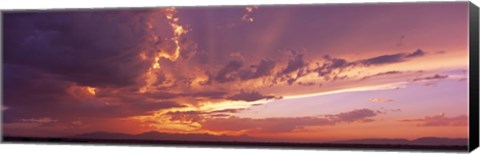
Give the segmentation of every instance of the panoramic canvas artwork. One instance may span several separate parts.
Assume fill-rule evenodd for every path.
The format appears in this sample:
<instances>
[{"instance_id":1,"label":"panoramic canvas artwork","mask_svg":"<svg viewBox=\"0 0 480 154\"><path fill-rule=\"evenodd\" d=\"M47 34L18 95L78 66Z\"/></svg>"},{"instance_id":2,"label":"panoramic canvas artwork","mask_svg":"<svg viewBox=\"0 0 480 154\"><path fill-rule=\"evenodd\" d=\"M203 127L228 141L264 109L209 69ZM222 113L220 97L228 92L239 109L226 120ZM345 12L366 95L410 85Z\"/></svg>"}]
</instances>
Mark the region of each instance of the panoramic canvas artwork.
<instances>
[{"instance_id":1,"label":"panoramic canvas artwork","mask_svg":"<svg viewBox=\"0 0 480 154\"><path fill-rule=\"evenodd\" d=\"M135 144L139 143L158 144L171 143L261 145L283 145L321 147L325 146L448 149L466 150L468 145L468 86L469 82L468 5L467 1L442 3L343 4L313 5L217 6L103 9L27 11L3 12L3 79L2 128L4 141L33 141L115 143Z\"/></svg>"}]
</instances>

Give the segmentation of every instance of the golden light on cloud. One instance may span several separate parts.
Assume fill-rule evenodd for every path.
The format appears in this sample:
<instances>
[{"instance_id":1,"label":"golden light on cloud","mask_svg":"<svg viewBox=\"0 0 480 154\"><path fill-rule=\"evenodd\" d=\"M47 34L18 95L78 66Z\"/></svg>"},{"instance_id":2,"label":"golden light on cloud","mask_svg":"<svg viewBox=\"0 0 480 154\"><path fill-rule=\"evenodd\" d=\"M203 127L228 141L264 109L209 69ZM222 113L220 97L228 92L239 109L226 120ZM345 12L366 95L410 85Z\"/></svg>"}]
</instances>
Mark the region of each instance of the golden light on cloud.
<instances>
[{"instance_id":1,"label":"golden light on cloud","mask_svg":"<svg viewBox=\"0 0 480 154\"><path fill-rule=\"evenodd\" d=\"M200 103L197 105L185 104L184 103L185 107L179 107L159 110L154 112L154 114L148 115L136 116L130 117L130 119L145 123L150 127L163 132L182 133L194 132L207 133L215 135L229 134L230 135L239 135L244 132L217 131L213 131L205 130L201 129L202 126L200 122L206 118L217 118L214 116L217 112L227 110L240 110L247 109L252 106L265 104L271 101L269 100L259 100L257 101L248 102L242 101L231 101L211 102L209 101ZM171 113L177 113L191 113L195 116L203 117L198 119L199 121L193 119L189 119L187 114L182 114L181 118L176 118L169 114ZM221 112L224 114L230 116L232 116L236 113Z\"/></svg>"},{"instance_id":2,"label":"golden light on cloud","mask_svg":"<svg viewBox=\"0 0 480 154\"><path fill-rule=\"evenodd\" d=\"M96 91L97 89L93 87L86 87L87 92L90 94L95 96L96 95Z\"/></svg>"},{"instance_id":3,"label":"golden light on cloud","mask_svg":"<svg viewBox=\"0 0 480 154\"><path fill-rule=\"evenodd\" d=\"M271 101L265 100L260 100L258 101L249 102L241 101L233 101L215 102L208 102L202 103L202 104L199 108L198 106L198 110L203 111L215 111L229 109L245 109L254 105L266 104L267 103Z\"/></svg>"},{"instance_id":4,"label":"golden light on cloud","mask_svg":"<svg viewBox=\"0 0 480 154\"><path fill-rule=\"evenodd\" d=\"M71 95L79 99L83 99L90 98L95 97L98 91L98 88L87 86L82 86L75 84L73 84L68 87L67 92Z\"/></svg>"},{"instance_id":5,"label":"golden light on cloud","mask_svg":"<svg viewBox=\"0 0 480 154\"><path fill-rule=\"evenodd\" d=\"M199 124L194 122L190 122L176 121L171 119L171 117L164 115L156 114L158 115L152 116L140 116L130 117L131 120L139 121L142 122L147 123L147 126L156 130L160 130L163 132L179 133L180 132L187 132L196 130L200 128Z\"/></svg>"},{"instance_id":6,"label":"golden light on cloud","mask_svg":"<svg viewBox=\"0 0 480 154\"><path fill-rule=\"evenodd\" d=\"M180 25L178 17L175 17L176 11L177 10L173 7L162 10L164 14L168 24L173 32L173 36L171 39L175 46L173 51L169 52L164 49L159 49L155 54L151 66L145 74L144 77L145 81L145 85L139 89L139 93L144 93L148 91L153 85L157 80L156 74L157 70L161 68L160 61L162 58L167 59L171 61L176 61L180 57L181 47L180 40L183 35L187 34L188 30L185 29L184 26ZM147 24L147 28L152 30L154 26L152 22L148 20ZM153 33L151 37L153 41L157 41L159 37L156 33ZM140 55L141 58L146 57L143 51Z\"/></svg>"},{"instance_id":7,"label":"golden light on cloud","mask_svg":"<svg viewBox=\"0 0 480 154\"><path fill-rule=\"evenodd\" d=\"M175 44L175 49L172 55L165 52L160 52L158 56L159 57L168 59L172 61L176 61L178 58L180 54L181 46L179 40L180 38L188 32L189 31L185 29L184 26L180 25L178 16L177 18L176 16L175 18L176 10L174 7L169 8L165 9L165 14L168 23L172 29L174 33L172 40Z\"/></svg>"}]
</instances>

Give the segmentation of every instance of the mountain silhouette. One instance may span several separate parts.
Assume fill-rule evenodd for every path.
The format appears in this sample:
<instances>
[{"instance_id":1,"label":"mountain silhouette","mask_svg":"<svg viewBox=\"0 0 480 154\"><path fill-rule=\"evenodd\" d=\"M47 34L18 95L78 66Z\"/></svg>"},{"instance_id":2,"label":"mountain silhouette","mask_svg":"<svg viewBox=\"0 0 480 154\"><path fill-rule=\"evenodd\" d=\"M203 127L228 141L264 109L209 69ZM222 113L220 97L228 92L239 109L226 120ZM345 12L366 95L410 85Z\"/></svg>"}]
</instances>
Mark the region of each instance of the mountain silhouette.
<instances>
[{"instance_id":1,"label":"mountain silhouette","mask_svg":"<svg viewBox=\"0 0 480 154\"><path fill-rule=\"evenodd\" d=\"M308 141L304 140L292 140L266 139L251 137L246 135L236 136L205 134L188 134L168 133L151 131L138 134L133 134L106 132L94 132L71 136L59 137L32 137L10 136L3 136L3 141L12 142L55 142L60 143L115 144L126 144L130 145L134 144L153 145L196 145L245 147L243 146L262 147L302 148L341 148L364 149L388 149L433 150L464 151L468 149L468 139L462 138L451 138L425 137L412 140L397 138L396 139L380 138L361 139L332 142L324 142L312 140Z\"/></svg>"},{"instance_id":2,"label":"mountain silhouette","mask_svg":"<svg viewBox=\"0 0 480 154\"><path fill-rule=\"evenodd\" d=\"M179 141L193 141L234 142L286 142L285 140L281 141L277 140L257 138L245 135L239 136L218 135L206 134L208 133L200 134L180 134L168 133L153 131L137 134L114 133L108 132L95 132L78 135L68 137L66 138L89 139L96 139L119 140L156 140ZM346 144L365 144L388 145L433 145L437 146L441 145L456 146L463 146L468 145L468 139L464 138L451 138L429 137L423 137L418 139L410 140L399 138L395 138L391 139L387 138L372 138L349 140L334 142L317 142L321 143Z\"/></svg>"},{"instance_id":3,"label":"mountain silhouette","mask_svg":"<svg viewBox=\"0 0 480 154\"><path fill-rule=\"evenodd\" d=\"M236 141L262 141L262 139L253 138L245 135L239 136L215 135L205 133L203 134L178 134L158 132L154 131L146 132L139 134L132 135L132 134L119 133L101 132L95 132L78 135L69 137L69 138L88 139L123 139L146 140L169 140L176 141L174 140L183 141L231 141L229 142Z\"/></svg>"},{"instance_id":4,"label":"mountain silhouette","mask_svg":"<svg viewBox=\"0 0 480 154\"><path fill-rule=\"evenodd\" d=\"M414 140L400 139L401 138L393 139L376 139L378 138L372 139L364 139L350 140L337 142L337 143L358 144L380 144L401 145L458 145L462 146L464 145L468 145L468 139L464 138L449 138L429 137L422 137L424 138L419 138Z\"/></svg>"}]
</instances>

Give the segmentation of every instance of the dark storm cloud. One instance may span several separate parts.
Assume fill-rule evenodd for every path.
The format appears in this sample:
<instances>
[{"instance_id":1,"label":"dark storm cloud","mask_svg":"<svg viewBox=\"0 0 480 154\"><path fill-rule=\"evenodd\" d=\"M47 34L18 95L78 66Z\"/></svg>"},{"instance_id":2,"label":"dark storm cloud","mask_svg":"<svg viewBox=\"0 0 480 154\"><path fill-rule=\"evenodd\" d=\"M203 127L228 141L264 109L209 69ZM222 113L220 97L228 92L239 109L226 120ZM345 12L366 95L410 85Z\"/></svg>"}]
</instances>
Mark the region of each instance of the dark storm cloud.
<instances>
[{"instance_id":1,"label":"dark storm cloud","mask_svg":"<svg viewBox=\"0 0 480 154\"><path fill-rule=\"evenodd\" d=\"M419 49L411 53L400 53L387 55L383 55L359 61L358 63L364 65L368 66L373 65L378 65L394 63L401 62L405 61L411 58L420 57L425 55L426 54L423 50Z\"/></svg>"},{"instance_id":2,"label":"dark storm cloud","mask_svg":"<svg viewBox=\"0 0 480 154\"><path fill-rule=\"evenodd\" d=\"M139 53L146 52L149 56L156 46L150 39L152 33L146 26L147 20L153 12L137 10L128 10L126 11L97 11L75 12L10 13L4 14L4 81L6 90L4 96L4 104L9 107L5 115L5 122L12 122L27 118L54 117L61 120L73 118L96 117L100 118L111 117L123 117L146 114L156 110L184 106L172 101L153 101L158 98L167 99L177 97L177 94L171 94L167 91L151 96L141 96L136 92L142 83L137 83L141 77L151 65L151 60L140 60ZM100 89L96 96L79 96L83 91L71 91L71 87L80 87L91 86ZM221 97L219 93L201 92L203 93L191 93L192 97ZM161 74L157 74L157 82L170 82Z\"/></svg>"},{"instance_id":3,"label":"dark storm cloud","mask_svg":"<svg viewBox=\"0 0 480 154\"><path fill-rule=\"evenodd\" d=\"M29 67L4 64L4 79L9 81L4 83L4 88L9 90L4 90L4 105L10 108L4 112L4 122L8 123L12 122L16 122L21 119L39 118L46 117L54 117L60 120L91 117L101 118L110 117L126 117L136 115L142 115L156 110L184 106L172 101L153 101L148 99L148 97L134 97L124 92L113 94L107 97L98 98L93 96L85 98L76 97L78 91L69 91L69 89L74 83L68 81L58 80L50 75Z\"/></svg>"},{"instance_id":4,"label":"dark storm cloud","mask_svg":"<svg viewBox=\"0 0 480 154\"><path fill-rule=\"evenodd\" d=\"M50 78L47 74L41 72L41 71L23 66L19 66L7 64L3 64L3 80L9 82L4 82L3 105L7 106L10 108L4 112L4 122L9 122L15 119L26 118L30 115L38 112L46 113L49 111L43 110L37 110L49 106L54 106L58 102L68 98L68 94L65 90L69 85L68 83Z\"/></svg>"},{"instance_id":5,"label":"dark storm cloud","mask_svg":"<svg viewBox=\"0 0 480 154\"><path fill-rule=\"evenodd\" d=\"M143 24L145 19L139 16L148 14L147 12L137 11L126 12L122 11L93 11L89 12L44 13L28 13L4 14L4 30L5 34L4 57L5 64L13 64L31 67L56 75L61 79L78 83L82 85L97 86L123 86L134 83L134 80L148 68L146 62L136 60L140 51L145 49L143 46L148 34Z\"/></svg>"},{"instance_id":6,"label":"dark storm cloud","mask_svg":"<svg viewBox=\"0 0 480 154\"><path fill-rule=\"evenodd\" d=\"M249 101L247 102L255 101L263 99L280 99L281 97L272 96L268 95L264 95L256 91L247 92L245 91L241 91L241 92L228 97L226 98L230 100L243 101Z\"/></svg>"}]
</instances>

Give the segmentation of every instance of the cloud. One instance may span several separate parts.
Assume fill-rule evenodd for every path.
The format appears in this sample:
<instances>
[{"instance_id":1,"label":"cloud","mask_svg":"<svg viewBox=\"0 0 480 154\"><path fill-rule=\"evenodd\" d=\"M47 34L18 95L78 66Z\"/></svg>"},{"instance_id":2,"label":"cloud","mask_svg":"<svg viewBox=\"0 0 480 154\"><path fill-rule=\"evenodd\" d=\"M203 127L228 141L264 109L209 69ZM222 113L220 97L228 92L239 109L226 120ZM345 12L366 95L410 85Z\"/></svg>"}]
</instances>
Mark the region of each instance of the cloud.
<instances>
[{"instance_id":1,"label":"cloud","mask_svg":"<svg viewBox=\"0 0 480 154\"><path fill-rule=\"evenodd\" d=\"M232 81L234 81L235 80L237 76L237 72L243 67L243 61L239 60L233 60L229 62L223 67L223 68L219 70L217 74L215 75L214 80L221 83Z\"/></svg>"},{"instance_id":2,"label":"cloud","mask_svg":"<svg viewBox=\"0 0 480 154\"><path fill-rule=\"evenodd\" d=\"M260 119L246 118L242 118L233 116L226 118L219 118L207 119L201 123L203 129L214 131L239 131L262 132L288 132L305 127L310 126L320 126L333 125L341 123L360 122L368 122L370 118L375 117L379 112L368 109L358 109L352 111L339 113L339 114L330 115L314 117L302 117L268 118Z\"/></svg>"},{"instance_id":3,"label":"cloud","mask_svg":"<svg viewBox=\"0 0 480 154\"><path fill-rule=\"evenodd\" d=\"M380 103L390 103L394 101L392 99L384 98L369 98L368 100L369 102Z\"/></svg>"},{"instance_id":4,"label":"cloud","mask_svg":"<svg viewBox=\"0 0 480 154\"><path fill-rule=\"evenodd\" d=\"M299 79L311 73L311 71L308 67L309 65L304 59L304 54L298 51L294 50L288 50L291 56L287 63L287 66L286 66L279 71L274 74L276 74L271 84L272 85L279 83L285 83L285 82L289 85L291 85L297 81Z\"/></svg>"},{"instance_id":5,"label":"cloud","mask_svg":"<svg viewBox=\"0 0 480 154\"><path fill-rule=\"evenodd\" d=\"M273 60L266 58L264 59L262 59L258 65L253 65L252 64L251 69L245 69L241 71L240 71L239 75L242 80L246 80L259 78L261 77L270 75L275 67L275 63Z\"/></svg>"},{"instance_id":6,"label":"cloud","mask_svg":"<svg viewBox=\"0 0 480 154\"><path fill-rule=\"evenodd\" d=\"M165 113L166 117L167 115L171 121L184 122L198 122L202 121L207 118L223 117L227 117L232 116L232 113L236 113L242 111L247 110L247 108L228 108L230 109L225 109L209 111L198 111L194 110L186 111L172 111Z\"/></svg>"},{"instance_id":7,"label":"cloud","mask_svg":"<svg viewBox=\"0 0 480 154\"><path fill-rule=\"evenodd\" d=\"M199 92L183 93L177 93L165 92L159 91L161 92L148 93L142 96L146 96L151 98L162 99L172 99L182 97L201 98L218 99L222 99L228 93L224 91L203 91Z\"/></svg>"},{"instance_id":8,"label":"cloud","mask_svg":"<svg viewBox=\"0 0 480 154\"><path fill-rule=\"evenodd\" d=\"M215 118L216 117L227 117L232 116L232 113L236 113L242 111L247 110L247 108L228 108L230 109L225 109L209 111L198 111L194 110L186 111L171 111L164 114L169 117L171 121L184 122L199 122L211 117Z\"/></svg>"},{"instance_id":9,"label":"cloud","mask_svg":"<svg viewBox=\"0 0 480 154\"><path fill-rule=\"evenodd\" d=\"M351 111L347 112L343 112L335 115L327 115L328 118L333 119L336 121L341 122L351 122L360 120L364 119L368 117L373 117L375 116L380 112L368 109L358 109Z\"/></svg>"},{"instance_id":10,"label":"cloud","mask_svg":"<svg viewBox=\"0 0 480 154\"><path fill-rule=\"evenodd\" d=\"M145 50L145 40L150 36L148 32L144 27L145 18L140 17L149 15L149 11L93 11L89 12L43 13L25 13L5 14L4 23L5 34L8 44L4 44L4 63L31 67L54 75L59 79L75 82L79 84L88 86L105 87L112 86L117 87L126 86L135 83L137 78L148 68L148 62L135 60L137 58L140 51Z\"/></svg>"},{"instance_id":11,"label":"cloud","mask_svg":"<svg viewBox=\"0 0 480 154\"><path fill-rule=\"evenodd\" d=\"M224 96L228 93L224 91L203 91L205 92L201 92L185 93L180 95L183 97L202 97L212 99L219 99L224 98Z\"/></svg>"},{"instance_id":12,"label":"cloud","mask_svg":"<svg viewBox=\"0 0 480 154\"><path fill-rule=\"evenodd\" d=\"M404 122L412 122L417 123L417 126L429 127L440 126L468 126L468 118L466 115L462 115L454 117L447 117L443 112L442 114L430 116L426 116L422 118L414 119L404 119L399 121Z\"/></svg>"},{"instance_id":13,"label":"cloud","mask_svg":"<svg viewBox=\"0 0 480 154\"><path fill-rule=\"evenodd\" d=\"M209 78L208 83L212 83L212 80L221 83L236 81L240 80L241 81L256 79L270 75L273 71L275 67L275 62L272 60L268 58L263 58L258 64L247 67L244 66L244 61L240 59L231 60L224 66L214 75L209 75Z\"/></svg>"},{"instance_id":14,"label":"cloud","mask_svg":"<svg viewBox=\"0 0 480 154\"><path fill-rule=\"evenodd\" d=\"M242 91L238 93L231 96L227 97L227 99L232 100L241 101L245 101L250 102L259 100L264 99L280 99L281 97L272 96L268 95L263 95L260 93L256 91L252 91L248 92L242 90Z\"/></svg>"},{"instance_id":15,"label":"cloud","mask_svg":"<svg viewBox=\"0 0 480 154\"><path fill-rule=\"evenodd\" d=\"M34 118L28 119L23 119L19 120L22 122L33 123L47 123L56 122L59 120L55 120L48 117L49 118L45 118L33 119Z\"/></svg>"},{"instance_id":16,"label":"cloud","mask_svg":"<svg viewBox=\"0 0 480 154\"><path fill-rule=\"evenodd\" d=\"M151 97L144 97L131 92L127 89L116 89L111 92L107 89L103 89L97 92L98 96L87 96L85 90L81 96L81 88L77 88L73 91L69 89L81 86L71 82L57 79L46 73L30 67L4 64L4 79L10 81L4 83L4 88L9 89L4 92L4 105L9 107L4 116L4 122L8 123L21 121L21 119L36 119L46 117L51 117L59 120L63 120L75 118L91 118L89 117L104 118L125 117L129 116L146 114L156 110L183 106L174 101L169 101L151 100ZM39 108L45 108L46 106L49 110L39 110Z\"/></svg>"},{"instance_id":17,"label":"cloud","mask_svg":"<svg viewBox=\"0 0 480 154\"><path fill-rule=\"evenodd\" d=\"M404 72L398 71L386 71L388 72L383 72L372 75L366 76L360 79L361 80L365 80L367 79L381 76L385 76L389 75L400 74Z\"/></svg>"},{"instance_id":18,"label":"cloud","mask_svg":"<svg viewBox=\"0 0 480 154\"><path fill-rule=\"evenodd\" d=\"M412 58L420 57L425 55L425 53L423 50L419 49L411 53L400 53L387 55L383 55L371 58L358 61L357 63L363 65L367 66L374 65L378 65L394 63L402 62Z\"/></svg>"},{"instance_id":19,"label":"cloud","mask_svg":"<svg viewBox=\"0 0 480 154\"><path fill-rule=\"evenodd\" d=\"M276 85L280 83L284 83L291 85L295 83L305 76L315 73L320 77L328 81L333 81L341 79L347 79L348 76L342 73L356 67L367 67L377 65L388 64L406 61L410 59L426 55L426 52L420 49L410 53L400 53L388 55L382 55L366 59L354 61L349 61L345 59L333 57L329 55L322 56L324 62L315 62L316 66L310 66L308 62L306 61L303 53L295 50L288 50L290 58L288 60L285 67L281 68L276 67L276 62L269 58L264 58L257 64L247 66L244 58L240 55L234 57L238 57L236 59L229 61L215 74L207 73L210 79L205 83L210 84L214 81L221 83L240 81L244 81L253 79L257 79L265 77L263 82L269 82L268 85ZM398 71L389 71L362 78L365 79L378 76L402 73ZM269 77L269 76L274 74L270 80L264 80ZM309 84L301 84L305 86Z\"/></svg>"},{"instance_id":20,"label":"cloud","mask_svg":"<svg viewBox=\"0 0 480 154\"><path fill-rule=\"evenodd\" d=\"M434 74L436 75L420 78L416 78L412 80L413 82L420 81L435 80L445 79L449 77L448 75L444 75Z\"/></svg>"},{"instance_id":21,"label":"cloud","mask_svg":"<svg viewBox=\"0 0 480 154\"><path fill-rule=\"evenodd\" d=\"M317 67L307 71L308 73L312 72L316 72L319 77L323 77L327 81L329 80L344 79L348 77L346 75L340 76L341 73L349 68L352 68L362 66L369 66L394 63L401 62L405 61L409 59L423 56L427 53L423 51L424 50L419 49L411 53L400 53L388 55L383 55L361 60L350 62L345 59L332 57L333 56L327 55L323 56L324 61L321 65L319 62L316 63ZM389 72L384 72L362 78L361 80L367 79L373 77L403 73L399 71L387 71ZM291 79L296 81L299 77Z\"/></svg>"},{"instance_id":22,"label":"cloud","mask_svg":"<svg viewBox=\"0 0 480 154\"><path fill-rule=\"evenodd\" d=\"M305 86L313 86L317 84L314 82L297 82L298 85Z\"/></svg>"},{"instance_id":23,"label":"cloud","mask_svg":"<svg viewBox=\"0 0 480 154\"><path fill-rule=\"evenodd\" d=\"M210 114L225 113L236 113L242 111L247 110L247 108L230 108L232 109L228 109L216 110L208 112Z\"/></svg>"},{"instance_id":24,"label":"cloud","mask_svg":"<svg viewBox=\"0 0 480 154\"><path fill-rule=\"evenodd\" d=\"M397 54L389 55L384 55L376 57L375 57L368 59L362 60L360 63L364 65L374 65L385 64L398 62L402 62L404 60L405 54L401 53Z\"/></svg>"},{"instance_id":25,"label":"cloud","mask_svg":"<svg viewBox=\"0 0 480 154\"><path fill-rule=\"evenodd\" d=\"M157 92L153 93L149 93L143 94L146 96L151 98L162 99L169 99L176 98L182 96L182 94L173 93L167 92Z\"/></svg>"},{"instance_id":26,"label":"cloud","mask_svg":"<svg viewBox=\"0 0 480 154\"><path fill-rule=\"evenodd\" d=\"M345 59L335 58L328 55L326 55L322 58L326 61L320 66L319 62L318 64L317 62L317 68L313 70L315 72L319 75L317 76L323 77L327 80L330 80L331 76L336 76L338 75L333 72L336 70L342 71L345 68L351 66L351 63L347 62Z\"/></svg>"},{"instance_id":27,"label":"cloud","mask_svg":"<svg viewBox=\"0 0 480 154\"><path fill-rule=\"evenodd\" d=\"M407 54L405 57L406 58L411 58L423 56L427 53L420 49L417 50L415 52Z\"/></svg>"},{"instance_id":28,"label":"cloud","mask_svg":"<svg viewBox=\"0 0 480 154\"><path fill-rule=\"evenodd\" d=\"M299 52L295 51L292 50L292 57L288 62L287 66L279 73L282 74L288 74L292 72L296 71L308 65L309 64L305 62L303 58L304 54Z\"/></svg>"},{"instance_id":29,"label":"cloud","mask_svg":"<svg viewBox=\"0 0 480 154\"><path fill-rule=\"evenodd\" d=\"M313 72L317 73L317 77L321 77L327 81L331 80L334 81L338 79L345 79L348 77L345 75L341 76L340 74L348 68L354 66L354 64L344 59L332 57L330 55L326 55L322 57L324 61L321 65L318 61L316 64L316 68L310 69L306 71L305 75L306 75Z\"/></svg>"},{"instance_id":30,"label":"cloud","mask_svg":"<svg viewBox=\"0 0 480 154\"><path fill-rule=\"evenodd\" d=\"M174 112L168 112L165 114L171 118L169 119L173 121L190 122L197 122L203 119L202 113L203 115L204 113L197 111L176 111Z\"/></svg>"},{"instance_id":31,"label":"cloud","mask_svg":"<svg viewBox=\"0 0 480 154\"><path fill-rule=\"evenodd\" d=\"M264 85L274 85L267 82L292 85L313 86L319 81L301 80L308 75L317 76L326 80L347 79L343 72L352 67L365 67L404 61L426 55L421 49L411 53L401 53L389 55L382 55L367 59L356 61L326 55L315 65L309 65L312 57L318 57L320 52L308 52L309 55L294 50L286 57L275 50L283 47L274 44L263 47L258 47L269 43L254 40L253 44L237 42L247 42L253 38L263 38L263 34L258 32L259 37L247 35L243 36L223 37L237 31L244 33L245 29L239 24L226 32L213 30L208 36L213 39L204 39L206 34L195 30L172 43L170 27L163 14L159 15L157 11L134 10L120 11L98 11L55 13L8 13L4 15L5 42L3 71L5 83L4 102L8 109L2 108L5 113L5 123L46 121L45 116L60 121L91 119L122 118L133 116L150 115L159 110L166 111L171 108L202 107L204 101L214 104L224 101L243 101L250 102L268 99L281 99L276 93L270 93L254 91L244 91L245 85L250 86L254 84L260 88ZM211 121L218 118L229 118L248 121L244 125L259 125L259 130L272 130L279 131L290 130L313 125L331 125L342 122L367 121L377 113L365 109L325 116L311 117L258 119L231 117L236 113L245 109L222 109L211 111L186 111L168 112L168 116L175 121ZM207 28L203 18L179 18L174 20L195 25L200 29ZM152 79L151 88L144 93L139 93L139 89L149 81L144 78ZM85 92L86 87L96 88L94 96ZM181 48L174 59L173 51L177 44ZM151 74L152 63L159 64L158 69ZM247 16L249 21L254 8L247 8ZM225 23L216 23L213 25L224 25L230 22L225 19ZM196 42L190 41L195 39L193 35L199 35ZM229 56L235 51L239 56ZM164 53L163 58L158 58L159 53ZM48 108L48 110L37 110L40 108ZM282 89L274 91L286 92ZM85 120L86 124L93 121ZM215 22L212 18L207 21ZM252 105L246 102L245 106Z\"/></svg>"}]
</instances>

